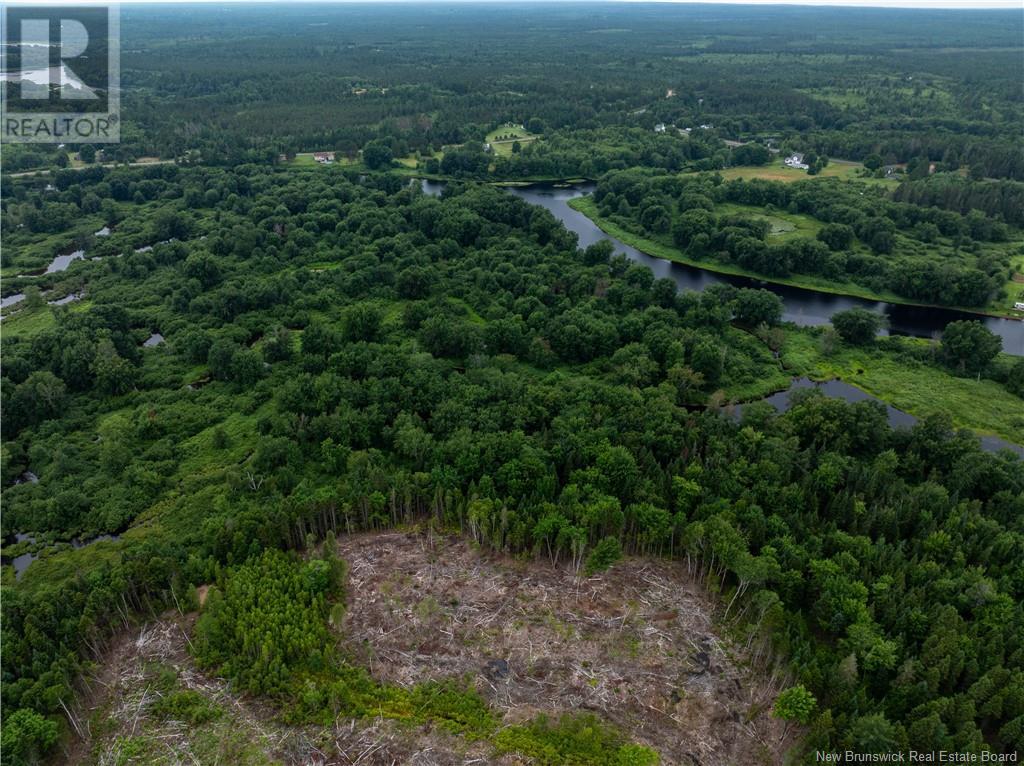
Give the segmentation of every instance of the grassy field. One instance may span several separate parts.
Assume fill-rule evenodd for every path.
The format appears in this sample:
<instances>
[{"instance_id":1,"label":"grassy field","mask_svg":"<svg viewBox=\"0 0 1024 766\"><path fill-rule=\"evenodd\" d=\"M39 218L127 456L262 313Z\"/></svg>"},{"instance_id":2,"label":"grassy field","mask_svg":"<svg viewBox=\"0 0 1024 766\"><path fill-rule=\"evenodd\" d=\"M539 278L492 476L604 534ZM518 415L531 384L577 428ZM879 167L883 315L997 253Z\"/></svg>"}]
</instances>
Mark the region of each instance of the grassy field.
<instances>
[{"instance_id":1,"label":"grassy field","mask_svg":"<svg viewBox=\"0 0 1024 766\"><path fill-rule=\"evenodd\" d=\"M860 173L864 169L861 163L833 159L820 173L814 176L808 175L806 171L785 166L781 157L772 160L770 164L762 166L738 166L718 171L727 181L735 178L748 179L755 178L774 181L791 182L821 178L838 178L844 180L858 180L895 187L900 182L896 179L885 179L865 178Z\"/></svg>"},{"instance_id":2,"label":"grassy field","mask_svg":"<svg viewBox=\"0 0 1024 766\"><path fill-rule=\"evenodd\" d=\"M1024 317L1024 311L1014 310L1014 303L1018 301L1024 301L1024 251L1023 253L1012 259L1013 269L1013 274L1006 284L1007 297L996 304L1007 316Z\"/></svg>"},{"instance_id":3,"label":"grassy field","mask_svg":"<svg viewBox=\"0 0 1024 766\"><path fill-rule=\"evenodd\" d=\"M9 339L17 337L28 337L53 328L56 324L54 311L65 310L75 312L80 311L90 305L88 298L72 302L61 308L44 306L31 310L23 307L4 315L2 322L2 334Z\"/></svg>"},{"instance_id":4,"label":"grassy field","mask_svg":"<svg viewBox=\"0 0 1024 766\"><path fill-rule=\"evenodd\" d=\"M313 152L305 152L301 153L297 153L295 157L285 163L287 166L298 167L314 167L319 164L315 161ZM335 152L335 160L331 165L351 166L359 163Z\"/></svg>"},{"instance_id":5,"label":"grassy field","mask_svg":"<svg viewBox=\"0 0 1024 766\"><path fill-rule=\"evenodd\" d=\"M785 278L767 278L762 275L732 264L725 264L715 261L689 258L674 246L643 237L625 229L599 215L596 204L590 196L574 198L568 203L571 207L587 216L606 233L650 255L720 273L754 278L766 282L796 286L828 293L849 295L874 300L883 300L899 302L899 298L894 294L881 295L851 283L837 283L822 279L808 276L800 276Z\"/></svg>"},{"instance_id":6,"label":"grassy field","mask_svg":"<svg viewBox=\"0 0 1024 766\"><path fill-rule=\"evenodd\" d=\"M780 356L782 362L793 374L806 376L816 380L838 379L855 386L903 411L919 417L942 413L950 415L955 425L982 434L994 435L1024 446L1024 407L1020 399L994 381L957 377L938 366L921 362L884 349L883 345L927 347L929 340L893 338L871 347L864 348L839 345L833 353L825 354L822 350L821 333L814 329L787 329Z\"/></svg>"},{"instance_id":7,"label":"grassy field","mask_svg":"<svg viewBox=\"0 0 1024 766\"><path fill-rule=\"evenodd\" d=\"M799 91L837 107L844 108L862 108L868 105L866 95L842 88L825 87L823 88L813 88L799 89Z\"/></svg>"},{"instance_id":8,"label":"grassy field","mask_svg":"<svg viewBox=\"0 0 1024 766\"><path fill-rule=\"evenodd\" d=\"M868 300L929 307L929 305L908 300L894 293L886 291L874 291L852 282L837 282L809 275L792 275L788 277L768 277L733 264L690 258L670 243L655 240L638 235L600 216L596 204L590 195L571 199L568 204L591 219L602 231L643 252L656 257L701 268L712 272L753 278L762 282L794 286L821 292L863 298ZM946 307L982 315L1010 317L1019 316L1001 304L991 304L984 310L967 307ZM786 218L801 218L787 213L772 212L769 217Z\"/></svg>"},{"instance_id":9,"label":"grassy field","mask_svg":"<svg viewBox=\"0 0 1024 766\"><path fill-rule=\"evenodd\" d=\"M923 106L933 112L937 110L947 114L955 105L955 99L950 89L955 84L949 78L929 77L927 83L915 82L908 79L901 84L891 85L884 76L876 75L867 78L855 88L826 86L822 87L799 88L799 92L843 109L861 109L875 107L887 100L896 99L909 107Z\"/></svg>"},{"instance_id":10,"label":"grassy field","mask_svg":"<svg viewBox=\"0 0 1024 766\"><path fill-rule=\"evenodd\" d=\"M495 154L501 156L509 156L512 152L513 144L518 141L522 147L539 139L538 135L533 134L520 127L503 126L491 131L485 139L492 147Z\"/></svg>"},{"instance_id":11,"label":"grassy field","mask_svg":"<svg viewBox=\"0 0 1024 766\"><path fill-rule=\"evenodd\" d=\"M1024 446L1024 408L1020 399L994 381L957 377L936 364L927 363L912 357L934 345L928 340L902 337L883 339L871 347L856 347L840 344L827 354L823 349L823 333L821 328L800 328L790 325L785 328L785 340L780 352L778 370L771 373L770 351L752 335L734 328L728 328L730 343L757 357L761 348L759 373L756 378L742 379L724 389L725 400L732 403L757 401L788 387L793 377L804 376L819 381L838 379L855 386L896 408L920 418L939 413L950 414L956 426L969 429L980 435L993 435Z\"/></svg>"},{"instance_id":12,"label":"grassy field","mask_svg":"<svg viewBox=\"0 0 1024 766\"><path fill-rule=\"evenodd\" d=\"M418 169L423 160L422 155L412 154L407 156L396 158L395 161L400 167L410 169ZM431 155L434 159L441 160L444 155L443 151L436 151Z\"/></svg>"},{"instance_id":13,"label":"grassy field","mask_svg":"<svg viewBox=\"0 0 1024 766\"><path fill-rule=\"evenodd\" d=\"M811 216L800 214L794 214L783 211L775 210L768 212L761 208L754 206L731 203L721 203L715 206L715 214L740 215L746 218L766 221L771 227L768 236L781 240L816 236L823 224Z\"/></svg>"}]
</instances>

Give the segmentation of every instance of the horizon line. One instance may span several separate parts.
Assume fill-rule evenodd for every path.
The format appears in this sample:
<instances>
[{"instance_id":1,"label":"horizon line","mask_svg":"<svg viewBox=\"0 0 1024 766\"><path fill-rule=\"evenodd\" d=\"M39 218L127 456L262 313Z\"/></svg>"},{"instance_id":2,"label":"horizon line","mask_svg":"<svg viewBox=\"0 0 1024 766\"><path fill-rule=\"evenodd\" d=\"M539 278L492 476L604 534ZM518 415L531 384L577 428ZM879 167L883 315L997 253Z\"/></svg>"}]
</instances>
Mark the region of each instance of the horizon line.
<instances>
[{"instance_id":1,"label":"horizon line","mask_svg":"<svg viewBox=\"0 0 1024 766\"><path fill-rule=\"evenodd\" d=\"M645 4L678 5L785 7L904 10L1020 10L1024 15L1024 4L1018 0L627 0L557 0L552 4L592 4L613 5L620 4L641 5ZM172 5L222 5L226 6L263 5L295 6L300 5L377 5L542 5L541 0L130 0L110 2L106 0L4 0L0 5L6 7L29 6L76 6L89 5L129 7Z\"/></svg>"}]
</instances>

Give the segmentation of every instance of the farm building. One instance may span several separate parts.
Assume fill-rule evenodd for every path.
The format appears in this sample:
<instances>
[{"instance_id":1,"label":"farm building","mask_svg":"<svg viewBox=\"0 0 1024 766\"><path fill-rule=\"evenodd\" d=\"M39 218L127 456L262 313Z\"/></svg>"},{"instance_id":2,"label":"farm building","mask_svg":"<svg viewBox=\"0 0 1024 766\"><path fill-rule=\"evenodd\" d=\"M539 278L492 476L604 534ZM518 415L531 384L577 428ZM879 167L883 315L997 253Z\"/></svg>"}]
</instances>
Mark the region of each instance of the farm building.
<instances>
[{"instance_id":1,"label":"farm building","mask_svg":"<svg viewBox=\"0 0 1024 766\"><path fill-rule=\"evenodd\" d=\"M314 152L313 157L316 162L322 164L327 164L333 162L335 158L334 152Z\"/></svg>"}]
</instances>

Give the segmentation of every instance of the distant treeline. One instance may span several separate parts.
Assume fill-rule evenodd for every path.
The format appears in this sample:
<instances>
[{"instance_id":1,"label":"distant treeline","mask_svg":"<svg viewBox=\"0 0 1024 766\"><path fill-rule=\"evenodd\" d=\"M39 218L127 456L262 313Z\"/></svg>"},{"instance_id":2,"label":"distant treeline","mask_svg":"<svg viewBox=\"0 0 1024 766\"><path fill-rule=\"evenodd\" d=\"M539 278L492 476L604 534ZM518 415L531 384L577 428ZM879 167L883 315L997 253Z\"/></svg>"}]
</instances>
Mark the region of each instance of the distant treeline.
<instances>
[{"instance_id":1,"label":"distant treeline","mask_svg":"<svg viewBox=\"0 0 1024 766\"><path fill-rule=\"evenodd\" d=\"M863 184L822 180L790 184L753 179L723 182L719 176L662 176L636 171L613 173L602 179L594 195L601 214L644 234L669 239L694 258L708 258L738 265L764 275L782 277L791 274L819 275L838 282L855 282L881 292L891 290L910 299L956 306L985 306L1008 279L1010 254L1004 245L1012 233L1006 224L972 208L967 214L889 199L880 189ZM765 217L775 211L809 215L825 224L815 237L771 239ZM749 212L719 213L719 202L751 206Z\"/></svg>"},{"instance_id":2,"label":"distant treeline","mask_svg":"<svg viewBox=\"0 0 1024 766\"><path fill-rule=\"evenodd\" d=\"M604 160L674 170L682 159L708 158L705 149L688 147L704 124L709 139L773 138L780 147L857 160L877 154L888 164L918 159L971 168L975 176L1024 180L1020 128L1024 115L1019 83L1020 14L923 12L730 8L710 20L689 7L590 9L543 8L527 18L524 10L504 7L464 9L458 19L439 20L434 9L295 8L274 12L248 8L232 15L232 24L206 12L172 17L154 8L127 11L123 45L124 115L128 126L121 144L105 148L107 158L184 157L209 165L274 162L279 155L330 149L354 157L372 139L389 141L395 157L434 153L446 146L481 144L490 130L504 123L537 121L550 144L496 170L511 177L581 174L592 152L596 175L607 169ZM22 169L55 161L52 154L17 148L5 152L5 167ZM654 150L640 137L662 122L676 148ZM634 129L609 142L604 130ZM687 139L673 127L694 129Z\"/></svg>"},{"instance_id":3,"label":"distant treeline","mask_svg":"<svg viewBox=\"0 0 1024 766\"><path fill-rule=\"evenodd\" d=\"M903 183L892 193L895 200L925 207L934 206L966 215L972 210L979 210L994 218L998 218L1017 226L1024 226L1024 183L1008 181L973 181L948 174L941 174L923 179Z\"/></svg>"},{"instance_id":4,"label":"distant treeline","mask_svg":"<svg viewBox=\"0 0 1024 766\"><path fill-rule=\"evenodd\" d=\"M199 629L199 658L217 667L239 657L227 670L258 691L293 689L292 668L318 662L302 632L277 632L265 656L216 628L236 629L234 606L295 608L292 568L267 566L269 548L305 548L327 533L431 522L497 551L539 556L573 569L613 560L618 552L677 558L695 580L723 596L722 616L745 641L753 664L784 661L819 700L806 711L808 749L1010 751L1024 748L1024 528L1024 464L1011 453L991 454L940 417L894 432L880 403L848 403L808 391L782 416L768 404L745 405L741 420L702 405L724 401L720 390L787 378L761 338L778 330L782 302L772 292L725 287L687 293L599 243L583 249L549 212L485 185L452 184L440 198L426 196L399 176L328 170L308 174L252 165L232 169L163 167L113 171L54 190L21 182L16 200L4 199L4 239L25 250L54 236L19 227L27 208L98 198L116 230L87 246L102 260L76 265L88 282L89 303L76 309L39 307L4 328L3 533L30 532L49 542L132 528L120 541L87 551L52 545L17 583L8 569L3 588L3 756L5 765L31 763L53 746L82 672L103 653L111 635L175 603L187 603L192 586L219 580L228 595ZM657 204L708 214L717 197L852 211L871 221L895 204L880 195L858 205L853 185L718 184L699 178L645 178L636 172L603 181L603 198L658 222ZM982 371L1000 343L979 325L964 322L965 370ZM712 219L707 237L759 242L754 221ZM251 601L243 562L256 577L280 578L271 601ZM326 693L300 698L329 719L348 708ZM313 563L301 571L305 592L327 582L328 565ZM140 347L154 329L167 338L157 349ZM29 469L40 481L13 483Z\"/></svg>"}]
</instances>

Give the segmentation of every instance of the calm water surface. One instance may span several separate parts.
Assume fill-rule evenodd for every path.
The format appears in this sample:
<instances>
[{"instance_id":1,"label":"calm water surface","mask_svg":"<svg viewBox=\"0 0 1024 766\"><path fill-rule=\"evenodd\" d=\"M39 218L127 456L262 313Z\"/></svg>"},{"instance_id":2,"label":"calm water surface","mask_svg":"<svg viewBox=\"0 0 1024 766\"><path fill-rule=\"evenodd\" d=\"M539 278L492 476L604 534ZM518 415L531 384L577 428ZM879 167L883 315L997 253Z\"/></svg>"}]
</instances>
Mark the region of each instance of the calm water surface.
<instances>
[{"instance_id":1,"label":"calm water surface","mask_svg":"<svg viewBox=\"0 0 1024 766\"><path fill-rule=\"evenodd\" d=\"M1015 355L1024 355L1024 321L987 317L949 309L909 306L816 292L811 290L762 282L755 279L719 274L646 254L603 232L589 218L567 205L570 200L593 191L594 183L560 188L545 186L509 187L508 192L526 201L546 208L569 229L577 234L580 248L605 240L611 241L617 251L649 267L658 278L672 278L681 289L700 291L711 285L724 283L744 287L762 287L778 294L784 302L783 319L801 326L827 326L833 313L854 307L866 308L887 317L889 333L926 338L937 337L949 322L964 319L978 320L1002 338L1004 350ZM800 388L815 387L827 394L851 402L867 400L880 401L852 385L836 380L817 384L801 377L786 391L780 392L765 400L783 411L789 408L789 393ZM907 428L917 422L917 417L885 404L890 426ZM1007 448L1024 457L1024 448L995 437L983 436L981 442L984 449L991 451ZM422 189L435 197L443 191L444 183L423 180Z\"/></svg>"},{"instance_id":2,"label":"calm water surface","mask_svg":"<svg viewBox=\"0 0 1024 766\"><path fill-rule=\"evenodd\" d=\"M990 330L1002 338L1005 352L1024 356L1024 321L985 316L950 309L910 306L817 292L812 290L769 283L751 278L720 274L648 255L606 234L584 215L568 206L570 200L593 191L594 184L581 184L566 188L555 188L535 186L509 188L509 193L550 210L569 230L578 234L580 247L585 247L602 240L611 240L617 251L651 268L657 278L672 278L681 289L700 291L711 285L724 283L742 287L762 287L778 294L784 301L783 320L802 326L828 325L831 316L838 311L856 307L864 308L887 317L889 333L927 338L938 337L949 322L966 319L982 321ZM440 184L430 184L436 188L428 191L439 193Z\"/></svg>"}]
</instances>

